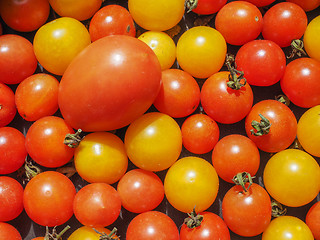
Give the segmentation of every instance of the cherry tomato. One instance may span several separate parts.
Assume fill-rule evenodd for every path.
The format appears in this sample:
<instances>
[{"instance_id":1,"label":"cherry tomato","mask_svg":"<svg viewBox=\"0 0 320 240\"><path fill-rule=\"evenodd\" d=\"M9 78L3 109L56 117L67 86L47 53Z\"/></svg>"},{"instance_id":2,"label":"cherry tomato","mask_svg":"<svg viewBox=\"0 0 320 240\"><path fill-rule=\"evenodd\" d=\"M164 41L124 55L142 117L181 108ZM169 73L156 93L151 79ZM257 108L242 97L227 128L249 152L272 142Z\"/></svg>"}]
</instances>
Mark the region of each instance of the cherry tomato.
<instances>
[{"instance_id":1,"label":"cherry tomato","mask_svg":"<svg viewBox=\"0 0 320 240\"><path fill-rule=\"evenodd\" d=\"M75 197L73 206L74 214L78 221L84 225L92 227L104 227L109 225L113 223L118 217L120 213L121 207L121 201L120 197L118 193L111 185L104 183L92 183L85 186L78 191Z\"/></svg>"},{"instance_id":2,"label":"cherry tomato","mask_svg":"<svg viewBox=\"0 0 320 240\"><path fill-rule=\"evenodd\" d=\"M19 232L16 228L9 224L8 223L0 222L0 239L3 240L9 240L7 239L14 240L22 240L22 238Z\"/></svg>"},{"instance_id":3,"label":"cherry tomato","mask_svg":"<svg viewBox=\"0 0 320 240\"><path fill-rule=\"evenodd\" d=\"M222 34L225 39L227 43L234 45L242 45L257 38L261 32L263 24L263 20L262 15L259 9L254 5L248 2L244 1L236 1L228 3L221 8L217 14L215 21L215 26L218 31Z\"/></svg>"},{"instance_id":4,"label":"cherry tomato","mask_svg":"<svg viewBox=\"0 0 320 240\"><path fill-rule=\"evenodd\" d=\"M77 20L69 17L62 17L47 23L37 30L33 41L34 51L38 61L45 69L51 73L58 75L62 75L70 63L77 54L87 46L91 43L90 36L89 32L83 24Z\"/></svg>"},{"instance_id":5,"label":"cherry tomato","mask_svg":"<svg viewBox=\"0 0 320 240\"><path fill-rule=\"evenodd\" d=\"M126 173L119 181L117 186L117 190L120 196L123 207L129 211L136 213L140 213L150 211L156 208L162 201L164 197L164 188L163 184L161 180L155 173L141 169L133 169Z\"/></svg>"},{"instance_id":6,"label":"cherry tomato","mask_svg":"<svg viewBox=\"0 0 320 240\"><path fill-rule=\"evenodd\" d=\"M126 240L134 240L138 239L151 240L155 239L160 240L179 240L179 232L177 227L173 220L168 216L161 212L155 211L149 211L140 214L133 218L129 224L126 233Z\"/></svg>"},{"instance_id":7,"label":"cherry tomato","mask_svg":"<svg viewBox=\"0 0 320 240\"><path fill-rule=\"evenodd\" d=\"M229 124L238 122L244 118L249 112L252 106L253 102L253 93L251 88L249 84L246 84L238 89L233 89L227 85L229 78L230 73L226 71L221 71L214 74L205 81L202 87L201 92L201 104L205 112L209 116L214 120L220 123Z\"/></svg>"},{"instance_id":8,"label":"cherry tomato","mask_svg":"<svg viewBox=\"0 0 320 240\"><path fill-rule=\"evenodd\" d=\"M2 35L3 31L1 23L0 24L0 35Z\"/></svg>"},{"instance_id":9,"label":"cherry tomato","mask_svg":"<svg viewBox=\"0 0 320 240\"><path fill-rule=\"evenodd\" d=\"M53 115L58 109L58 97L59 81L54 77L50 75L43 73L39 73L31 76L27 78L22 82L18 86L15 92L15 102L19 113L21 117L28 121L35 121L43 117Z\"/></svg>"},{"instance_id":10,"label":"cherry tomato","mask_svg":"<svg viewBox=\"0 0 320 240\"><path fill-rule=\"evenodd\" d=\"M208 15L216 13L227 3L227 0L196 0L194 5L192 4L191 4L193 9L191 10L194 12L201 15ZM189 1L192 2L192 1L193 0ZM193 8L194 7L196 8Z\"/></svg>"},{"instance_id":11,"label":"cherry tomato","mask_svg":"<svg viewBox=\"0 0 320 240\"><path fill-rule=\"evenodd\" d=\"M39 174L32 178L26 185L23 198L24 208L27 214L31 219L33 221L40 225L51 227L61 225L68 221L73 216L73 202L76 192L74 185L69 178L62 174L54 171L47 171Z\"/></svg>"},{"instance_id":12,"label":"cherry tomato","mask_svg":"<svg viewBox=\"0 0 320 240\"><path fill-rule=\"evenodd\" d=\"M153 171L161 171L170 167L179 157L182 149L182 137L180 128L176 121L167 114L156 112L151 112L143 115L132 123L131 123L126 132L124 141L127 154L133 164L142 169Z\"/></svg>"},{"instance_id":13,"label":"cherry tomato","mask_svg":"<svg viewBox=\"0 0 320 240\"><path fill-rule=\"evenodd\" d=\"M101 233L105 233L105 234L109 235L111 231L110 230L106 228L96 227L94 229L90 227L86 226L82 226L74 231L69 237L68 240L97 240L101 239L101 235L94 230L96 230ZM117 240L121 239L120 238L114 235L112 239Z\"/></svg>"},{"instance_id":14,"label":"cherry tomato","mask_svg":"<svg viewBox=\"0 0 320 240\"><path fill-rule=\"evenodd\" d=\"M274 0L244 0L251 3L258 7L268 6L269 5L274 2L276 1Z\"/></svg>"},{"instance_id":15,"label":"cherry tomato","mask_svg":"<svg viewBox=\"0 0 320 240\"><path fill-rule=\"evenodd\" d=\"M296 4L303 8L304 10L304 11L308 12L306 11L311 11L315 9L320 6L320 0L286 0L287 2L291 2Z\"/></svg>"},{"instance_id":16,"label":"cherry tomato","mask_svg":"<svg viewBox=\"0 0 320 240\"><path fill-rule=\"evenodd\" d=\"M74 149L69 147L64 144L64 140L67 134L73 134L74 130L66 124L62 118L54 116L48 116L40 119L34 122L29 129L26 135L26 148L28 153L33 160L42 166L53 168L62 166L69 162L72 158L74 153Z\"/></svg>"},{"instance_id":17,"label":"cherry tomato","mask_svg":"<svg viewBox=\"0 0 320 240\"><path fill-rule=\"evenodd\" d=\"M189 73L193 76L197 78L206 78L219 71L224 64L227 48L226 43L223 37L220 32L213 28L205 26L198 26L189 29L182 34L179 39L177 43L177 60L181 68L185 71Z\"/></svg>"},{"instance_id":18,"label":"cherry tomato","mask_svg":"<svg viewBox=\"0 0 320 240\"><path fill-rule=\"evenodd\" d=\"M105 131L112 130L126 126L143 114L151 106L159 91L161 82L161 68L158 59L152 50L146 44L135 38L122 35L115 35L105 37L99 41L94 42L79 54L72 62L63 76L60 82L58 99L60 110L67 123L74 128L89 132L94 131Z\"/></svg>"},{"instance_id":19,"label":"cherry tomato","mask_svg":"<svg viewBox=\"0 0 320 240\"><path fill-rule=\"evenodd\" d=\"M21 36L12 34L7 34L0 36L0 82L7 84L15 84L19 83L34 73L37 67L37 60L35 56L32 44L25 38Z\"/></svg>"},{"instance_id":20,"label":"cherry tomato","mask_svg":"<svg viewBox=\"0 0 320 240\"><path fill-rule=\"evenodd\" d=\"M302 206L310 202L318 195L320 188L320 169L316 160L310 155L302 150L294 149L287 149L277 153L270 158L265 167L263 174L264 184L269 194L277 201L287 206L294 207Z\"/></svg>"},{"instance_id":21,"label":"cherry tomato","mask_svg":"<svg viewBox=\"0 0 320 240\"><path fill-rule=\"evenodd\" d=\"M297 121L295 116L288 106L282 103L275 100L266 99L268 100L263 100L255 104L247 116L245 120L245 128L247 135L257 146L261 150L267 152L278 152L285 149L291 145L296 138L297 126ZM253 121L255 121L256 125L260 125L260 129L258 132L252 125Z\"/></svg>"},{"instance_id":22,"label":"cherry tomato","mask_svg":"<svg viewBox=\"0 0 320 240\"><path fill-rule=\"evenodd\" d=\"M320 203L319 201L315 203L314 203L308 211L306 217L305 221L307 225L310 229L315 239L315 240L319 240L320 238Z\"/></svg>"},{"instance_id":23,"label":"cherry tomato","mask_svg":"<svg viewBox=\"0 0 320 240\"><path fill-rule=\"evenodd\" d=\"M317 34L320 28L320 16L317 16L308 24L303 37L304 49L305 47L306 52L310 57L319 61L320 61L320 53L319 55L320 47L319 49L320 38L318 34Z\"/></svg>"},{"instance_id":24,"label":"cherry tomato","mask_svg":"<svg viewBox=\"0 0 320 240\"><path fill-rule=\"evenodd\" d=\"M269 196L265 189L259 185L255 183L253 183L246 192L240 185L233 186L225 195L222 202L222 215L225 222L231 231L241 236L250 237L258 235L262 233L268 226L271 220L271 201ZM245 187L248 187L248 183L247 183Z\"/></svg>"},{"instance_id":25,"label":"cherry tomato","mask_svg":"<svg viewBox=\"0 0 320 240\"><path fill-rule=\"evenodd\" d=\"M202 158L190 156L191 157L184 157L180 159L170 167L165 177L164 183L165 195L170 204L179 211L187 213L191 212L195 208L196 213L206 210L212 205L216 198L219 187L219 180L216 171L211 164Z\"/></svg>"},{"instance_id":26,"label":"cherry tomato","mask_svg":"<svg viewBox=\"0 0 320 240\"><path fill-rule=\"evenodd\" d=\"M306 29L308 21L307 16L305 12L299 5L289 2L280 2L270 8L265 14L263 18L264 24L263 22L262 34L264 39L273 41L281 47L285 47L290 46L291 42L296 39L300 39L303 35Z\"/></svg>"},{"instance_id":27,"label":"cherry tomato","mask_svg":"<svg viewBox=\"0 0 320 240\"><path fill-rule=\"evenodd\" d=\"M157 97L153 103L157 110L170 116L174 118L180 118L185 117L191 114L195 111L198 106L200 102L200 89L198 84L196 80L188 73L182 70L178 69L168 69L163 71L162 72L162 85L159 92Z\"/></svg>"},{"instance_id":28,"label":"cherry tomato","mask_svg":"<svg viewBox=\"0 0 320 240\"><path fill-rule=\"evenodd\" d=\"M26 156L27 158L27 153L25 145L25 138L23 134L18 130L14 128L10 127L2 127L0 130L0 151L2 156L0 163L0 174L9 174L14 172L18 170L25 162Z\"/></svg>"},{"instance_id":29,"label":"cherry tomato","mask_svg":"<svg viewBox=\"0 0 320 240\"><path fill-rule=\"evenodd\" d=\"M79 145L75 150L74 157L74 161L75 167L79 175L88 182L92 183L95 182L102 182L112 184L118 181L125 173L127 169L128 160L123 141L117 136L111 133L107 132L95 132L87 135L82 139Z\"/></svg>"},{"instance_id":30,"label":"cherry tomato","mask_svg":"<svg viewBox=\"0 0 320 240\"><path fill-rule=\"evenodd\" d=\"M3 127L9 124L14 118L16 114L16 111L15 96L14 92L6 85L0 82L0 127Z\"/></svg>"},{"instance_id":31,"label":"cherry tomato","mask_svg":"<svg viewBox=\"0 0 320 240\"><path fill-rule=\"evenodd\" d=\"M105 6L95 13L90 22L89 27L89 31L92 43L93 42L101 38L106 36L111 35L121 34L130 36L135 37L136 31L133 19L127 9L119 5L108 5Z\"/></svg>"}]
</instances>

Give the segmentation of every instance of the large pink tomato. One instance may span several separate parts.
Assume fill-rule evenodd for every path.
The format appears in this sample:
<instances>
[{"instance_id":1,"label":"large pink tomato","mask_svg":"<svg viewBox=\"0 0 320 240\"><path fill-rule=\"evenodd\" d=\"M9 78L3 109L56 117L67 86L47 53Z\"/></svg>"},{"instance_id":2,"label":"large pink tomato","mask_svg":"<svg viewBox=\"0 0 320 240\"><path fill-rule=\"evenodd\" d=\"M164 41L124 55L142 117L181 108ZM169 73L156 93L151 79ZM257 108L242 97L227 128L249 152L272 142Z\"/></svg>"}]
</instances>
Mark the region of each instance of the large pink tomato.
<instances>
[{"instance_id":1,"label":"large pink tomato","mask_svg":"<svg viewBox=\"0 0 320 240\"><path fill-rule=\"evenodd\" d=\"M58 98L60 110L67 123L74 128L80 128L85 131L105 131L117 129L127 125L140 116L150 107L157 96L160 89L161 77L161 69L160 64L155 54L150 47L141 41L132 37L122 35L106 36L98 40L86 47L71 63L66 70L61 80Z\"/></svg>"}]
</instances>

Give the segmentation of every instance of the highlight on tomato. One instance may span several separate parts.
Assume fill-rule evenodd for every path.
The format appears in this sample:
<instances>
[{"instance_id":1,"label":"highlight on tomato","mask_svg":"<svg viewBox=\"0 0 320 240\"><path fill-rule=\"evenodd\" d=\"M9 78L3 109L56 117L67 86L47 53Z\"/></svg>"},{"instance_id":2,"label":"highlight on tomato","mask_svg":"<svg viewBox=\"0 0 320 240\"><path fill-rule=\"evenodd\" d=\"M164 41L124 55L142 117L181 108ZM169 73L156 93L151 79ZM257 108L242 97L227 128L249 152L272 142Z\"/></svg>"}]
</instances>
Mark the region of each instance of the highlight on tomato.
<instances>
[{"instance_id":1,"label":"highlight on tomato","mask_svg":"<svg viewBox=\"0 0 320 240\"><path fill-rule=\"evenodd\" d=\"M319 240L320 238L320 202L318 201L311 206L307 213L305 220L305 222L310 229L315 239L315 240Z\"/></svg>"},{"instance_id":2,"label":"highlight on tomato","mask_svg":"<svg viewBox=\"0 0 320 240\"><path fill-rule=\"evenodd\" d=\"M7 85L0 82L0 107L1 105L0 114L0 127L4 127L11 123L14 118L16 114L15 94L12 89L7 86Z\"/></svg>"},{"instance_id":3,"label":"highlight on tomato","mask_svg":"<svg viewBox=\"0 0 320 240\"><path fill-rule=\"evenodd\" d=\"M320 27L320 16L317 16L309 22L306 29L304 33L303 40L304 47L308 56L309 56L314 59L320 61L319 47L320 39L319 35L316 33L319 31Z\"/></svg>"}]
</instances>

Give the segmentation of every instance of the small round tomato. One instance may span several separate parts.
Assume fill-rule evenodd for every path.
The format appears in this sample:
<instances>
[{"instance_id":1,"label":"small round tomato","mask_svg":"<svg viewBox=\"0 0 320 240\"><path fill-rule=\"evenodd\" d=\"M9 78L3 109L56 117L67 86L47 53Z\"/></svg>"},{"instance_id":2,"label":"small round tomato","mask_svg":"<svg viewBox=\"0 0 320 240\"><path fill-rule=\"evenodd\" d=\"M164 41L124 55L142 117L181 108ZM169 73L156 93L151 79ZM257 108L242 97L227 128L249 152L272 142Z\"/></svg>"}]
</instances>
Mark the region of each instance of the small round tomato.
<instances>
[{"instance_id":1,"label":"small round tomato","mask_svg":"<svg viewBox=\"0 0 320 240\"><path fill-rule=\"evenodd\" d=\"M307 11L311 11L315 9L320 6L320 0L286 0L287 2L291 2L296 4L298 5L307 12Z\"/></svg>"},{"instance_id":2,"label":"small round tomato","mask_svg":"<svg viewBox=\"0 0 320 240\"><path fill-rule=\"evenodd\" d=\"M6 240L10 239L11 240L22 240L22 238L19 232L16 228L9 224L8 223L0 222L0 239Z\"/></svg>"},{"instance_id":3,"label":"small round tomato","mask_svg":"<svg viewBox=\"0 0 320 240\"><path fill-rule=\"evenodd\" d=\"M0 82L0 127L3 127L9 124L14 118L16 114L16 109L15 98L15 94L12 90L11 88L10 88L6 85Z\"/></svg>"},{"instance_id":4,"label":"small round tomato","mask_svg":"<svg viewBox=\"0 0 320 240\"><path fill-rule=\"evenodd\" d=\"M320 238L320 203L319 201L315 203L314 203L308 211L306 217L305 221L307 225L310 229L315 239L315 240L319 240Z\"/></svg>"},{"instance_id":5,"label":"small round tomato","mask_svg":"<svg viewBox=\"0 0 320 240\"><path fill-rule=\"evenodd\" d=\"M248 2L244 1L233 1L235 2L230 2L223 6L217 14L215 21L215 26L218 31L222 34L225 39L227 43L234 45L242 45L257 38L261 32L263 24L263 20L262 15L259 9L254 5Z\"/></svg>"},{"instance_id":6,"label":"small round tomato","mask_svg":"<svg viewBox=\"0 0 320 240\"><path fill-rule=\"evenodd\" d=\"M274 0L244 0L251 3L258 7L263 7L269 5L274 2L276 1Z\"/></svg>"},{"instance_id":7,"label":"small round tomato","mask_svg":"<svg viewBox=\"0 0 320 240\"><path fill-rule=\"evenodd\" d=\"M19 113L21 117L28 121L35 121L43 117L53 115L58 109L58 97L59 81L54 77L50 75L43 73L39 73L31 76L27 78L22 82L18 86L15 92L15 102Z\"/></svg>"},{"instance_id":8,"label":"small round tomato","mask_svg":"<svg viewBox=\"0 0 320 240\"><path fill-rule=\"evenodd\" d=\"M310 57L319 61L320 61L320 50L319 46L320 41L320 37L318 34L318 33L320 29L320 16L317 16L308 24L306 29L304 33L303 39L304 47L307 53Z\"/></svg>"},{"instance_id":9,"label":"small round tomato","mask_svg":"<svg viewBox=\"0 0 320 240\"><path fill-rule=\"evenodd\" d=\"M263 22L262 34L264 39L273 41L281 47L285 47L290 46L291 42L296 39L300 39L303 35L306 29L308 22L307 16L305 12L299 5L289 2L280 2L270 8L265 14L263 18L264 24Z\"/></svg>"},{"instance_id":10,"label":"small round tomato","mask_svg":"<svg viewBox=\"0 0 320 240\"><path fill-rule=\"evenodd\" d=\"M74 199L73 210L75 216L80 223L87 226L94 227L104 227L112 224L118 217L120 213L121 207L121 201L120 197L118 193L111 185L104 183L92 183L85 186L78 191Z\"/></svg>"},{"instance_id":11,"label":"small round tomato","mask_svg":"<svg viewBox=\"0 0 320 240\"><path fill-rule=\"evenodd\" d=\"M182 69L189 73L193 76L197 78L206 78L219 71L223 65L225 60L227 49L226 41L219 31L211 27L203 26L198 26L189 29L182 34L179 39L177 43L177 59L178 63Z\"/></svg>"},{"instance_id":12,"label":"small round tomato","mask_svg":"<svg viewBox=\"0 0 320 240\"><path fill-rule=\"evenodd\" d=\"M174 118L180 118L185 117L191 114L195 111L198 106L200 102L200 88L196 80L188 73L182 70L178 69L169 69L162 71L162 85L159 92L157 97L153 103L157 110L170 116Z\"/></svg>"},{"instance_id":13,"label":"small round tomato","mask_svg":"<svg viewBox=\"0 0 320 240\"><path fill-rule=\"evenodd\" d=\"M189 0L191 1L186 1L187 3L190 2L189 5L191 4L192 5L188 8L190 9L191 8L193 12L194 12L201 15L208 15L213 14L219 11L227 2L227 0L214 0L216 1L208 0L195 0L197 1ZM196 3L193 3L194 2Z\"/></svg>"},{"instance_id":14,"label":"small round tomato","mask_svg":"<svg viewBox=\"0 0 320 240\"><path fill-rule=\"evenodd\" d=\"M127 169L128 160L123 141L117 136L109 132L95 132L87 135L82 139L79 145L75 150L74 157L74 161L75 167L79 175L85 180L90 183L97 182L102 182L112 184L118 181L125 173Z\"/></svg>"},{"instance_id":15,"label":"small round tomato","mask_svg":"<svg viewBox=\"0 0 320 240\"><path fill-rule=\"evenodd\" d=\"M264 184L269 194L277 201L287 206L293 207L297 207L305 205L312 201L318 194L320 189L320 169L316 160L310 155L302 150L294 149L287 149L277 153L270 158L265 167L263 174Z\"/></svg>"},{"instance_id":16,"label":"small round tomato","mask_svg":"<svg viewBox=\"0 0 320 240\"><path fill-rule=\"evenodd\" d=\"M212 165L203 158L189 156L191 157L185 157L180 159L170 167L165 177L164 183L165 195L170 204L179 211L187 213L191 212L195 208L196 213L206 210L212 205L216 198L219 187L219 180L216 171Z\"/></svg>"},{"instance_id":17,"label":"small round tomato","mask_svg":"<svg viewBox=\"0 0 320 240\"><path fill-rule=\"evenodd\" d=\"M33 41L34 51L38 61L46 70L54 74L58 75L62 75L74 57L82 50L91 43L90 36L89 32L83 24L79 21L75 19L68 17L62 17L47 23L37 30Z\"/></svg>"},{"instance_id":18,"label":"small round tomato","mask_svg":"<svg viewBox=\"0 0 320 240\"><path fill-rule=\"evenodd\" d=\"M157 57L160 63L161 67L162 71L163 70L171 68L176 58L176 47L175 43L171 37L167 34L165 32L155 31L146 31L137 38L144 42L153 50Z\"/></svg>"},{"instance_id":19,"label":"small round tomato","mask_svg":"<svg viewBox=\"0 0 320 240\"><path fill-rule=\"evenodd\" d=\"M82 226L74 231L69 237L68 240L100 240L101 238L101 234L98 234L100 233L104 234L108 235L112 232L110 230L106 228L96 227L94 229L90 227L86 226ZM119 240L120 238L115 235L112 235L113 238L111 239L115 240ZM96 231L100 232L98 233Z\"/></svg>"}]
</instances>

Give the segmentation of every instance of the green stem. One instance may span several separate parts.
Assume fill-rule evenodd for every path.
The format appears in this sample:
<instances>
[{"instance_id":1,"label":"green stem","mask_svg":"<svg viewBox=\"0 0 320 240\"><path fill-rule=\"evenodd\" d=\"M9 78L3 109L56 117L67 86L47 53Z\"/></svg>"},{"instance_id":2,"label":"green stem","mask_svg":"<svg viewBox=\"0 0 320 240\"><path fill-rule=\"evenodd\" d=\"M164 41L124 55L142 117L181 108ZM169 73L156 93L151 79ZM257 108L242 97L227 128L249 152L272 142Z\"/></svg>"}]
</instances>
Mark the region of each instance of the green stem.
<instances>
[{"instance_id":1,"label":"green stem","mask_svg":"<svg viewBox=\"0 0 320 240\"><path fill-rule=\"evenodd\" d=\"M109 234L99 232L99 231L94 228L93 229L95 232L101 235L99 238L99 240L111 240L118 239L120 238L116 235L117 231L117 229L115 226Z\"/></svg>"},{"instance_id":2,"label":"green stem","mask_svg":"<svg viewBox=\"0 0 320 240\"><path fill-rule=\"evenodd\" d=\"M229 77L229 81L227 82L227 86L235 90L239 90L240 89L244 86L246 85L246 78L245 80L243 71L240 71L236 69L236 66L233 67L232 64L235 60L234 55L230 54L227 54L225 63L227 67L229 72L230 72Z\"/></svg>"},{"instance_id":3,"label":"green stem","mask_svg":"<svg viewBox=\"0 0 320 240\"><path fill-rule=\"evenodd\" d=\"M195 228L200 226L202 221L203 221L203 216L196 213L195 209L195 207L191 213L188 213L188 217L184 219L184 224L186 224L188 228L193 229L191 228Z\"/></svg>"},{"instance_id":4,"label":"green stem","mask_svg":"<svg viewBox=\"0 0 320 240\"><path fill-rule=\"evenodd\" d=\"M259 114L260 118L261 118L260 122L258 122L254 120L251 123L251 125L254 129L255 130L251 129L250 131L252 135L256 136L260 136L268 134L270 130L271 124L269 120L261 114Z\"/></svg>"},{"instance_id":5,"label":"green stem","mask_svg":"<svg viewBox=\"0 0 320 240\"><path fill-rule=\"evenodd\" d=\"M301 57L303 55L307 55L305 51L303 49L304 45L302 40L298 39L296 39L291 42L291 46L292 50L289 56L286 57L289 59L290 59L297 55L299 57Z\"/></svg>"},{"instance_id":6,"label":"green stem","mask_svg":"<svg viewBox=\"0 0 320 240\"><path fill-rule=\"evenodd\" d=\"M198 4L198 0L185 0L185 8L187 9L187 13L191 12L192 10L196 8Z\"/></svg>"},{"instance_id":7,"label":"green stem","mask_svg":"<svg viewBox=\"0 0 320 240\"><path fill-rule=\"evenodd\" d=\"M64 141L64 144L71 148L75 148L78 147L78 146L82 139L82 137L80 137L80 135L82 132L81 128L80 130L79 128L76 133L72 134L66 134Z\"/></svg>"},{"instance_id":8,"label":"green stem","mask_svg":"<svg viewBox=\"0 0 320 240\"><path fill-rule=\"evenodd\" d=\"M272 217L279 217L285 215L287 211L287 209L282 206L278 201L274 200L272 200L271 203L272 213Z\"/></svg>"},{"instance_id":9,"label":"green stem","mask_svg":"<svg viewBox=\"0 0 320 240\"><path fill-rule=\"evenodd\" d=\"M243 189L246 193L249 189L253 183L253 178L250 173L246 172L242 172L235 175L232 180L236 185L240 185ZM248 183L249 182L248 188L247 186L246 188L246 183Z\"/></svg>"}]
</instances>

